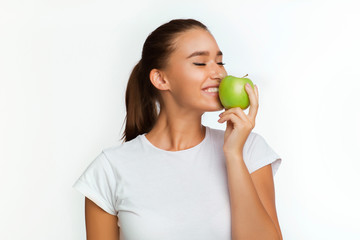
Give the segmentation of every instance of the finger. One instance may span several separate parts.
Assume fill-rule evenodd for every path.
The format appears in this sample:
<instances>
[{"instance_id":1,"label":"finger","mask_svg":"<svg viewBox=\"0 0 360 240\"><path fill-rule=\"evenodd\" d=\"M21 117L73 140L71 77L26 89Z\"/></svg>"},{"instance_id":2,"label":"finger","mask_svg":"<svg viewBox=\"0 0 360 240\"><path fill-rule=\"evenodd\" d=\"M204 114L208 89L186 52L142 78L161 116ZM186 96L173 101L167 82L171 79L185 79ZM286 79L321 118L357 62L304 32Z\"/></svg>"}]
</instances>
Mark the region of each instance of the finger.
<instances>
[{"instance_id":1,"label":"finger","mask_svg":"<svg viewBox=\"0 0 360 240\"><path fill-rule=\"evenodd\" d=\"M255 86L255 93L258 100L259 103L259 94L257 85L253 85Z\"/></svg>"},{"instance_id":2,"label":"finger","mask_svg":"<svg viewBox=\"0 0 360 240\"><path fill-rule=\"evenodd\" d=\"M217 121L220 123L222 123L226 121L229 122L230 120L233 124L235 128L243 129L244 128L249 128L253 129L254 127L254 125L248 120L244 121L243 119L239 118L239 116L234 113L230 113L232 114L228 114Z\"/></svg>"},{"instance_id":3,"label":"finger","mask_svg":"<svg viewBox=\"0 0 360 240\"><path fill-rule=\"evenodd\" d=\"M234 107L236 108L232 108L227 110L218 116L220 116L220 118L221 118L234 114L243 121L244 121L248 122L249 120L247 116L244 112L240 107Z\"/></svg>"},{"instance_id":4,"label":"finger","mask_svg":"<svg viewBox=\"0 0 360 240\"><path fill-rule=\"evenodd\" d=\"M245 114L244 110L239 107L235 107L237 108L233 108L232 111L233 113L243 120L247 122L249 121L249 119L247 115Z\"/></svg>"},{"instance_id":5,"label":"finger","mask_svg":"<svg viewBox=\"0 0 360 240\"><path fill-rule=\"evenodd\" d=\"M246 86L246 90L249 96L250 102L250 107L248 117L253 121L251 122L255 122L256 114L257 116L258 104L258 96L257 98L255 91L257 91L250 86ZM255 86L254 88L256 88Z\"/></svg>"},{"instance_id":6,"label":"finger","mask_svg":"<svg viewBox=\"0 0 360 240\"><path fill-rule=\"evenodd\" d=\"M223 116L233 113L235 113L241 118L246 119L246 115L240 107L232 107L234 108L230 108L226 110L218 116L220 117L224 117Z\"/></svg>"},{"instance_id":7,"label":"finger","mask_svg":"<svg viewBox=\"0 0 360 240\"><path fill-rule=\"evenodd\" d=\"M220 123L224 123L222 122L228 121L230 120L234 125L234 126L242 124L241 123L240 124L241 120L236 114L232 113L230 114L228 114L222 117L217 121Z\"/></svg>"}]
</instances>

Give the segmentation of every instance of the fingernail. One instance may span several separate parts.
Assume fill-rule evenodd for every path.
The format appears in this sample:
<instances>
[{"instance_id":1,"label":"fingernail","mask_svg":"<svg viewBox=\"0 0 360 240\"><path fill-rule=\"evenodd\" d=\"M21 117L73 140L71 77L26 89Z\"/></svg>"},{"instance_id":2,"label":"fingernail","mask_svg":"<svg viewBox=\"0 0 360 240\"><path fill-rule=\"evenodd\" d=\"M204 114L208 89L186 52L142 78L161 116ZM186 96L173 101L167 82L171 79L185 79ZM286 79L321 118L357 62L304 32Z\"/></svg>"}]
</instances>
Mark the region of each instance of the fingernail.
<instances>
[{"instance_id":1,"label":"fingernail","mask_svg":"<svg viewBox=\"0 0 360 240\"><path fill-rule=\"evenodd\" d=\"M246 87L250 87L250 84L248 83L246 83Z\"/></svg>"}]
</instances>

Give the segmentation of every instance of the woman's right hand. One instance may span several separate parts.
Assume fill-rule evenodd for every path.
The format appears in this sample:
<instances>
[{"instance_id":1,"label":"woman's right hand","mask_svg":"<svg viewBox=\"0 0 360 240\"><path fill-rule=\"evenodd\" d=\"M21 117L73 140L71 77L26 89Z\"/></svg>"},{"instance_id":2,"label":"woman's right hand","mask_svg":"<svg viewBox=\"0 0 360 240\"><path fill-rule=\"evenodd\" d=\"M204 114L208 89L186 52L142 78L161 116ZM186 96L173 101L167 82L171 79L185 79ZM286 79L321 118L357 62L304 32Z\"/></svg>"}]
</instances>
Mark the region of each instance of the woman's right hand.
<instances>
[{"instance_id":1,"label":"woman's right hand","mask_svg":"<svg viewBox=\"0 0 360 240\"><path fill-rule=\"evenodd\" d=\"M250 133L255 126L255 121L258 110L259 104L259 98L258 89L256 85L254 85L254 90L250 85L245 87L250 99L250 107L248 115L245 114L243 110L239 107L233 108L228 109L219 115L220 116L219 123L227 122L227 125L224 137L224 141L223 150L225 155L231 154L243 154L243 148L248 137Z\"/></svg>"}]
</instances>

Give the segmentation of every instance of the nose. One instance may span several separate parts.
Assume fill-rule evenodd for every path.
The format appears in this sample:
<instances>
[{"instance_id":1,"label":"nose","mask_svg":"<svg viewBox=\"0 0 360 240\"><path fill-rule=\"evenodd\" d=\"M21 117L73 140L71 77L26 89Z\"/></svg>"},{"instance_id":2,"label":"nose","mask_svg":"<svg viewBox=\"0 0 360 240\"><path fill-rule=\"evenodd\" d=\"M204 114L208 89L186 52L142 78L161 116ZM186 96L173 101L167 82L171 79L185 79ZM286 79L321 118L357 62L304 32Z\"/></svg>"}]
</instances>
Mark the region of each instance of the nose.
<instances>
[{"instance_id":1,"label":"nose","mask_svg":"<svg viewBox=\"0 0 360 240\"><path fill-rule=\"evenodd\" d=\"M225 70L222 66L220 66L216 63L214 64L217 66L212 67L211 71L210 76L212 79L217 79L222 80L227 74Z\"/></svg>"}]
</instances>

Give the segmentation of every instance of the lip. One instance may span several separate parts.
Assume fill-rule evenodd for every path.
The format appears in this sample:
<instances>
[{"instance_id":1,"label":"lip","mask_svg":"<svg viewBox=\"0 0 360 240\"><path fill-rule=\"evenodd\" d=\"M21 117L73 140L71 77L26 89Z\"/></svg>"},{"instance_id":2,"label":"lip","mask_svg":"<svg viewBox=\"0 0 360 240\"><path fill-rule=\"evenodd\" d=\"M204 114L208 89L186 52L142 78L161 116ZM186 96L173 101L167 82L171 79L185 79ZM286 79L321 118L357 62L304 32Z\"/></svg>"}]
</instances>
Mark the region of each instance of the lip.
<instances>
[{"instance_id":1,"label":"lip","mask_svg":"<svg viewBox=\"0 0 360 240\"><path fill-rule=\"evenodd\" d=\"M208 86L204 88L201 89L204 90L208 88L219 88L219 85L210 85L212 86Z\"/></svg>"},{"instance_id":2,"label":"lip","mask_svg":"<svg viewBox=\"0 0 360 240\"><path fill-rule=\"evenodd\" d=\"M203 89L202 92L203 93L207 95L218 96L218 92L205 92Z\"/></svg>"}]
</instances>

